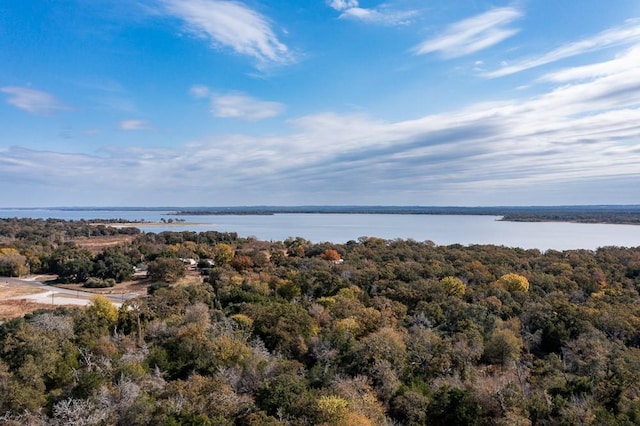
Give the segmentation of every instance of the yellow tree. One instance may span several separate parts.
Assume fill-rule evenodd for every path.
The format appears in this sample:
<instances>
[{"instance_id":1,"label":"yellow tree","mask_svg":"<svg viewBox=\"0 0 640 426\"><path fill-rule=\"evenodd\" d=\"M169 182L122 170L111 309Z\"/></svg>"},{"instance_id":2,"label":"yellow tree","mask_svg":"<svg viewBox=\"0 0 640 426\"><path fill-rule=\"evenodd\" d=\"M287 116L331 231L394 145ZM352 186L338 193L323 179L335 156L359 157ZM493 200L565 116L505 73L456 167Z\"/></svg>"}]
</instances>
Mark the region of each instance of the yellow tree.
<instances>
[{"instance_id":1,"label":"yellow tree","mask_svg":"<svg viewBox=\"0 0 640 426\"><path fill-rule=\"evenodd\" d=\"M464 296L466 289L465 284L458 278L451 276L447 276L440 281L444 288L447 295L460 297Z\"/></svg>"},{"instance_id":2,"label":"yellow tree","mask_svg":"<svg viewBox=\"0 0 640 426\"><path fill-rule=\"evenodd\" d=\"M19 277L28 273L28 269L25 256L21 255L16 248L0 248L0 276L15 276Z\"/></svg>"},{"instance_id":3,"label":"yellow tree","mask_svg":"<svg viewBox=\"0 0 640 426\"><path fill-rule=\"evenodd\" d=\"M92 297L91 301L91 305L89 306L88 311L93 317L101 321L109 324L113 324L117 321L118 317L118 310L111 302L107 297L101 295L97 295Z\"/></svg>"},{"instance_id":4,"label":"yellow tree","mask_svg":"<svg viewBox=\"0 0 640 426\"><path fill-rule=\"evenodd\" d=\"M234 252L233 248L229 245L224 243L220 243L216 245L214 257L214 261L216 266L220 266L228 264L233 260L234 256Z\"/></svg>"},{"instance_id":5,"label":"yellow tree","mask_svg":"<svg viewBox=\"0 0 640 426\"><path fill-rule=\"evenodd\" d=\"M503 274L498 280L497 283L503 287L506 291L512 292L516 291L527 292L530 286L529 282L527 278L521 275L513 273Z\"/></svg>"}]
</instances>

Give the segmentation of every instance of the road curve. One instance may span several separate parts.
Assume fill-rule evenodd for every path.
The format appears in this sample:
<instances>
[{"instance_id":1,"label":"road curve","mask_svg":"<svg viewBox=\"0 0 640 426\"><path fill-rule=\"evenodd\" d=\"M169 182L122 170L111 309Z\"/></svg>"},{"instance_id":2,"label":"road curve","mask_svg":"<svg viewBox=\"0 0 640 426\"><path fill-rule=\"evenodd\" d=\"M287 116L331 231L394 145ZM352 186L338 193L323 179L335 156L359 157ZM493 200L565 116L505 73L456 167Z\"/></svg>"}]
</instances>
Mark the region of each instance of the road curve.
<instances>
[{"instance_id":1,"label":"road curve","mask_svg":"<svg viewBox=\"0 0 640 426\"><path fill-rule=\"evenodd\" d=\"M0 285L17 286L26 286L38 288L44 290L46 294L41 293L33 295L29 295L13 297L15 299L31 299L35 298L39 300L47 299L41 303L61 304L69 304L69 298L78 301L85 301L85 303L75 303L78 304L86 304L98 293L94 293L78 290L73 290L47 285L37 280L37 276L21 278L0 277ZM125 293L121 294L101 294L109 299L113 303L117 305L121 304L126 300L132 299L141 296L137 293Z\"/></svg>"}]
</instances>

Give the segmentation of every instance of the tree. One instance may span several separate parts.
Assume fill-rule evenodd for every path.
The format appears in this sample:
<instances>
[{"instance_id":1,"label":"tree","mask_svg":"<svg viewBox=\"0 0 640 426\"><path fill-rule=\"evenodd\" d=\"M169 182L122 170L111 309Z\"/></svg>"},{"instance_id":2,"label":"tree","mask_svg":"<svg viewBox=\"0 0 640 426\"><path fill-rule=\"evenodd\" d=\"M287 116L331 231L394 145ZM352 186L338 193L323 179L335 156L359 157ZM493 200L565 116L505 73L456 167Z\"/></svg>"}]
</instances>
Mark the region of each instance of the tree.
<instances>
[{"instance_id":1,"label":"tree","mask_svg":"<svg viewBox=\"0 0 640 426\"><path fill-rule=\"evenodd\" d=\"M228 264L232 261L234 257L234 253L233 248L228 244L224 243L220 243L216 245L214 256L214 261L216 266L222 266Z\"/></svg>"},{"instance_id":2,"label":"tree","mask_svg":"<svg viewBox=\"0 0 640 426\"><path fill-rule=\"evenodd\" d=\"M457 425L464 426L481 425L481 408L479 403L475 401L470 397L469 392L458 388L452 388L445 385L441 387L436 391L430 404L427 410L428 425L443 426Z\"/></svg>"},{"instance_id":3,"label":"tree","mask_svg":"<svg viewBox=\"0 0 640 426\"><path fill-rule=\"evenodd\" d=\"M93 270L93 275L99 278L104 279L113 278L116 282L120 282L128 280L132 277L134 271L133 266L128 257L123 254L120 250L108 249L98 255L96 258Z\"/></svg>"},{"instance_id":4,"label":"tree","mask_svg":"<svg viewBox=\"0 0 640 426\"><path fill-rule=\"evenodd\" d=\"M268 349L278 351L293 358L301 357L308 352L307 339L314 333L315 323L313 319L306 310L297 304L280 302L258 305L256 304L244 307L245 314L252 319L255 332L265 343Z\"/></svg>"},{"instance_id":5,"label":"tree","mask_svg":"<svg viewBox=\"0 0 640 426\"><path fill-rule=\"evenodd\" d=\"M323 251L323 253L319 256L323 259L328 261L332 261L336 262L341 260L341 257L339 253L334 249L327 249Z\"/></svg>"},{"instance_id":6,"label":"tree","mask_svg":"<svg viewBox=\"0 0 640 426\"><path fill-rule=\"evenodd\" d=\"M238 271L243 271L251 269L255 265L251 257L244 255L235 255L231 261L231 265Z\"/></svg>"},{"instance_id":7,"label":"tree","mask_svg":"<svg viewBox=\"0 0 640 426\"><path fill-rule=\"evenodd\" d=\"M392 366L397 371L401 371L405 366L405 360L407 355L406 346L403 340L402 334L390 327L385 327L377 331L368 335L359 341L356 346L354 356L358 370L365 373L370 373L376 370L376 367L385 362Z\"/></svg>"},{"instance_id":8,"label":"tree","mask_svg":"<svg viewBox=\"0 0 640 426\"><path fill-rule=\"evenodd\" d=\"M503 274L498 280L497 283L505 288L506 291L513 292L518 291L523 292L527 292L530 286L529 282L527 278L521 275L513 273Z\"/></svg>"},{"instance_id":9,"label":"tree","mask_svg":"<svg viewBox=\"0 0 640 426\"><path fill-rule=\"evenodd\" d=\"M305 397L307 393L308 386L305 380L297 375L287 374L283 374L275 377L264 383L260 389L256 392L256 402L259 407L265 410L268 414L277 415L280 410L289 415L296 415L302 410L308 401Z\"/></svg>"},{"instance_id":10,"label":"tree","mask_svg":"<svg viewBox=\"0 0 640 426\"><path fill-rule=\"evenodd\" d=\"M183 264L179 259L173 258L159 258L148 264L148 275L151 280L164 282L173 283L185 276L185 269Z\"/></svg>"},{"instance_id":11,"label":"tree","mask_svg":"<svg viewBox=\"0 0 640 426\"><path fill-rule=\"evenodd\" d=\"M458 278L451 276L447 276L440 281L444 288L447 295L453 296L460 297L464 296L466 289L465 284Z\"/></svg>"},{"instance_id":12,"label":"tree","mask_svg":"<svg viewBox=\"0 0 640 426\"><path fill-rule=\"evenodd\" d=\"M17 249L13 248L0 248L0 276L18 277L28 273L28 269L25 256L21 255Z\"/></svg>"},{"instance_id":13,"label":"tree","mask_svg":"<svg viewBox=\"0 0 640 426\"><path fill-rule=\"evenodd\" d=\"M487 361L494 364L500 364L505 366L519 360L523 344L521 338L508 328L500 328L495 330L486 344L484 350L484 356Z\"/></svg>"},{"instance_id":14,"label":"tree","mask_svg":"<svg viewBox=\"0 0 640 426\"><path fill-rule=\"evenodd\" d=\"M58 275L60 281L67 282L84 282L90 276L93 269L93 261L91 252L78 246L74 243L69 242L63 244L54 250L51 257L51 270Z\"/></svg>"},{"instance_id":15,"label":"tree","mask_svg":"<svg viewBox=\"0 0 640 426\"><path fill-rule=\"evenodd\" d=\"M87 314L92 318L100 325L108 329L115 324L118 318L118 310L107 297L100 295L96 295L91 298L91 303L87 309Z\"/></svg>"},{"instance_id":16,"label":"tree","mask_svg":"<svg viewBox=\"0 0 640 426\"><path fill-rule=\"evenodd\" d=\"M427 410L429 403L428 398L419 392L409 390L395 397L391 404L391 410L395 418L404 424L415 425L424 425L429 424L427 421Z\"/></svg>"},{"instance_id":17,"label":"tree","mask_svg":"<svg viewBox=\"0 0 640 426\"><path fill-rule=\"evenodd\" d=\"M333 395L328 396L322 396L316 401L319 413L319 418L324 424L331 425L342 425L344 424L348 414L348 401L341 397Z\"/></svg>"}]
</instances>

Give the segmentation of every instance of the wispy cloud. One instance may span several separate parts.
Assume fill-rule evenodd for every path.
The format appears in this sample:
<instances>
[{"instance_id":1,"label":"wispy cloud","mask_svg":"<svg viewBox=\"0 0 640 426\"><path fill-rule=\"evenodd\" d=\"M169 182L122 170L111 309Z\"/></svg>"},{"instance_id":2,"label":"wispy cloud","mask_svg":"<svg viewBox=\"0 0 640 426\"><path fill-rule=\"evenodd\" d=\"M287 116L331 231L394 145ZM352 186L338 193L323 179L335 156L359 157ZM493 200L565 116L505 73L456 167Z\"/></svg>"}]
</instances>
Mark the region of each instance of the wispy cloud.
<instances>
[{"instance_id":1,"label":"wispy cloud","mask_svg":"<svg viewBox=\"0 0 640 426\"><path fill-rule=\"evenodd\" d=\"M383 4L376 8L363 8L359 6L358 0L330 0L328 5L341 13L339 19L347 19L356 20L368 23L393 26L398 25L405 25L411 22L411 20L417 16L418 12L415 10L393 10L390 6Z\"/></svg>"},{"instance_id":2,"label":"wispy cloud","mask_svg":"<svg viewBox=\"0 0 640 426\"><path fill-rule=\"evenodd\" d=\"M603 49L621 45L637 43L640 39L640 19L629 20L624 26L609 29L588 38L578 41L569 43L541 55L523 59L494 71L484 74L485 77L494 78L509 75L540 66L558 61L575 56Z\"/></svg>"},{"instance_id":3,"label":"wispy cloud","mask_svg":"<svg viewBox=\"0 0 640 426\"><path fill-rule=\"evenodd\" d=\"M559 83L590 79L607 76L618 73L622 70L637 69L640 73L640 45L637 45L612 60L593 64L563 69L546 74L538 80Z\"/></svg>"},{"instance_id":4,"label":"wispy cloud","mask_svg":"<svg viewBox=\"0 0 640 426\"><path fill-rule=\"evenodd\" d=\"M280 114L284 111L284 105L278 102L260 100L241 93L232 93L224 95L213 95L211 98L211 111L216 117L227 118L237 118L252 121L257 121L276 116Z\"/></svg>"},{"instance_id":5,"label":"wispy cloud","mask_svg":"<svg viewBox=\"0 0 640 426\"><path fill-rule=\"evenodd\" d=\"M457 57L467 55L493 46L516 34L520 30L508 27L511 23L522 16L522 12L518 9L513 7L497 8L471 18L466 19L450 25L444 31L442 35L425 40L413 49L413 53L417 55L439 52L447 58Z\"/></svg>"},{"instance_id":6,"label":"wispy cloud","mask_svg":"<svg viewBox=\"0 0 640 426\"><path fill-rule=\"evenodd\" d=\"M151 128L150 124L146 121L137 119L127 119L129 120L124 120L119 123L118 127L120 130L131 131L146 130L150 130Z\"/></svg>"},{"instance_id":7,"label":"wispy cloud","mask_svg":"<svg viewBox=\"0 0 640 426\"><path fill-rule=\"evenodd\" d=\"M209 40L214 46L230 48L238 54L253 58L259 67L287 64L293 62L293 56L287 46L278 39L268 18L240 2L232 1L204 0L162 0L165 12L182 20L187 30L197 36Z\"/></svg>"},{"instance_id":8,"label":"wispy cloud","mask_svg":"<svg viewBox=\"0 0 640 426\"><path fill-rule=\"evenodd\" d=\"M15 107L29 112L33 114L40 114L44 115L53 113L62 110L68 110L69 108L50 93L45 92L29 88L12 86L0 87L0 91L8 95L7 102Z\"/></svg>"},{"instance_id":9,"label":"wispy cloud","mask_svg":"<svg viewBox=\"0 0 640 426\"><path fill-rule=\"evenodd\" d=\"M197 99L204 98L206 98L210 96L210 90L207 86L201 85L193 85L189 90L189 94L193 97Z\"/></svg>"}]
</instances>

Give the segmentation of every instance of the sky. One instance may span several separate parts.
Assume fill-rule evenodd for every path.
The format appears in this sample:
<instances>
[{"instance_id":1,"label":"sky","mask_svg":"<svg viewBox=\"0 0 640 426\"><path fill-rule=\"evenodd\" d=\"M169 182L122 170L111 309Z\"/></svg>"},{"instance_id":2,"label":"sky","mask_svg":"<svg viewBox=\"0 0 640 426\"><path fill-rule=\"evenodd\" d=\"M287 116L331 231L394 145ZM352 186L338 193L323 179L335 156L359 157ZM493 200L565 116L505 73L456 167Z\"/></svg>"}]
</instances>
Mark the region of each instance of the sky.
<instances>
[{"instance_id":1,"label":"sky","mask_svg":"<svg viewBox=\"0 0 640 426\"><path fill-rule=\"evenodd\" d=\"M462 1L434 0L246 0L1 0L0 11L0 207L95 206L382 205L484 206L498 205L640 204L640 0L568 0Z\"/></svg>"}]
</instances>

